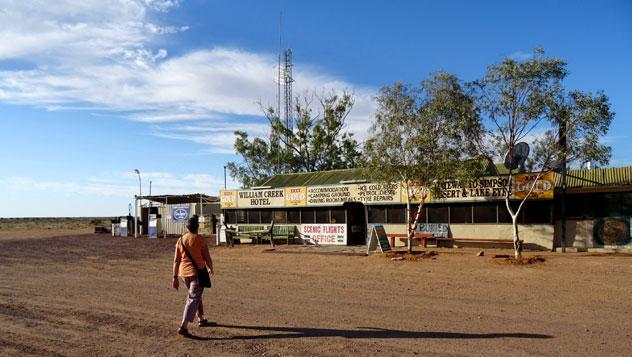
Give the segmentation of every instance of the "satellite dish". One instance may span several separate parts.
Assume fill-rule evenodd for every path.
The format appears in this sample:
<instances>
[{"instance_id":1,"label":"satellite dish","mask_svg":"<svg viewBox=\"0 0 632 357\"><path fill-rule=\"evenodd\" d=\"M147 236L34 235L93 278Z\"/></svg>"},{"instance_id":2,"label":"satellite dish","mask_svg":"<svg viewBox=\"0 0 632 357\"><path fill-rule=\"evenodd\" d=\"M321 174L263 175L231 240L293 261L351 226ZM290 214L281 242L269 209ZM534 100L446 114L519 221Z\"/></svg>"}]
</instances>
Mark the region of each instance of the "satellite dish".
<instances>
[{"instance_id":1,"label":"satellite dish","mask_svg":"<svg viewBox=\"0 0 632 357\"><path fill-rule=\"evenodd\" d=\"M514 170L524 165L525 162L529 154L530 149L528 144L524 142L520 142L514 145L513 152L513 156L511 159L509 156L509 152L505 155L504 166L510 170Z\"/></svg>"}]
</instances>

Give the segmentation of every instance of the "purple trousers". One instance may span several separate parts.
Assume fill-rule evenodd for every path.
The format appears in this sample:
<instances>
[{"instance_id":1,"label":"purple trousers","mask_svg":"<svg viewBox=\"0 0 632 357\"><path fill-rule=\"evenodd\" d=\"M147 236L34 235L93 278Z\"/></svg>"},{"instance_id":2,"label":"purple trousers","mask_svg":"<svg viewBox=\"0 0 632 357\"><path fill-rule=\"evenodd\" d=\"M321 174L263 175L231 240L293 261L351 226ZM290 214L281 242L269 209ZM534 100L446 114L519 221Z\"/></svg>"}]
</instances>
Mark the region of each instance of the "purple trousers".
<instances>
[{"instance_id":1,"label":"purple trousers","mask_svg":"<svg viewBox=\"0 0 632 357\"><path fill-rule=\"evenodd\" d=\"M204 315L203 305L203 301L202 296L204 288L198 284L197 275L192 277L184 277L184 282L188 290L188 295L184 309L182 322L193 322L197 311L198 318L199 317Z\"/></svg>"}]
</instances>

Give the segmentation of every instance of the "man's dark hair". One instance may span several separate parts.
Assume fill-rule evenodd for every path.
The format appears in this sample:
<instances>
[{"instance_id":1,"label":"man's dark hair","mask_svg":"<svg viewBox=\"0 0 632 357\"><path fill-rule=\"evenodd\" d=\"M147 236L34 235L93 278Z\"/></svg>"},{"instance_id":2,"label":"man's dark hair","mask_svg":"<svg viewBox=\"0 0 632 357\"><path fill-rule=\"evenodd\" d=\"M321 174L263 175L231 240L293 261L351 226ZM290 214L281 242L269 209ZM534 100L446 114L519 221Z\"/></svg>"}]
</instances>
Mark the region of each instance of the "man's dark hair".
<instances>
[{"instance_id":1,"label":"man's dark hair","mask_svg":"<svg viewBox=\"0 0 632 357\"><path fill-rule=\"evenodd\" d=\"M199 219L197 215L192 215L194 216L190 217L186 225L186 227L191 233L196 234L198 233L199 225Z\"/></svg>"}]
</instances>

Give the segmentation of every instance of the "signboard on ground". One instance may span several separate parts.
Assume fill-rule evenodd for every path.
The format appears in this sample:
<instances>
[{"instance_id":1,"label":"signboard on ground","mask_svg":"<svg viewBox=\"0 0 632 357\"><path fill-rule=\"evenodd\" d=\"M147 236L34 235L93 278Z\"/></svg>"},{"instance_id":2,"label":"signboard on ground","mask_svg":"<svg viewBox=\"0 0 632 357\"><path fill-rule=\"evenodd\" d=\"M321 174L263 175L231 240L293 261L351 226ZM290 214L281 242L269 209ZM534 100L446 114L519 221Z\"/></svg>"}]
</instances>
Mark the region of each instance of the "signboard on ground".
<instances>
[{"instance_id":1,"label":"signboard on ground","mask_svg":"<svg viewBox=\"0 0 632 357\"><path fill-rule=\"evenodd\" d=\"M172 206L172 210L171 215L172 220L178 222L186 222L189 218L190 211L190 207L188 206Z\"/></svg>"},{"instance_id":2,"label":"signboard on ground","mask_svg":"<svg viewBox=\"0 0 632 357\"><path fill-rule=\"evenodd\" d=\"M388 251L392 251L391 246L387 236L383 225L378 224L371 227L369 232L367 253L374 251L379 247L382 253Z\"/></svg>"},{"instance_id":3,"label":"signboard on ground","mask_svg":"<svg viewBox=\"0 0 632 357\"><path fill-rule=\"evenodd\" d=\"M347 239L346 224L303 224L298 226L300 234L313 241L317 244L346 245L347 243Z\"/></svg>"},{"instance_id":4,"label":"signboard on ground","mask_svg":"<svg viewBox=\"0 0 632 357\"><path fill-rule=\"evenodd\" d=\"M120 221L120 236L123 237L127 237L128 235L128 222L127 218L121 218Z\"/></svg>"},{"instance_id":5,"label":"signboard on ground","mask_svg":"<svg viewBox=\"0 0 632 357\"><path fill-rule=\"evenodd\" d=\"M149 217L148 228L149 238L157 238L157 234L158 234L157 230L158 222L157 215L155 214L150 214Z\"/></svg>"},{"instance_id":6,"label":"signboard on ground","mask_svg":"<svg viewBox=\"0 0 632 357\"><path fill-rule=\"evenodd\" d=\"M448 223L419 223L416 228L415 233L428 234L432 234L433 238L434 237L448 238L449 234L449 227Z\"/></svg>"}]
</instances>

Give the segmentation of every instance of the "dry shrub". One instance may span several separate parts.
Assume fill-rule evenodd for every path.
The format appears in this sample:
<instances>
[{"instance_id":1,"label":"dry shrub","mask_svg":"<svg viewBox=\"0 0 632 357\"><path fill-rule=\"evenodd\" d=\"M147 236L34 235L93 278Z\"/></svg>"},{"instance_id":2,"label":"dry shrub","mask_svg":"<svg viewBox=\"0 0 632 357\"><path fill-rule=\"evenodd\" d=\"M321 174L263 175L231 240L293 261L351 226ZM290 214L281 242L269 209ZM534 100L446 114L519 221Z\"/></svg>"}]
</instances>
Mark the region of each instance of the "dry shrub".
<instances>
[{"instance_id":1,"label":"dry shrub","mask_svg":"<svg viewBox=\"0 0 632 357\"><path fill-rule=\"evenodd\" d=\"M523 257L518 259L511 257L503 257L499 259L493 259L493 262L500 265L531 265L545 262L545 258L540 256L532 256L530 257Z\"/></svg>"}]
</instances>

